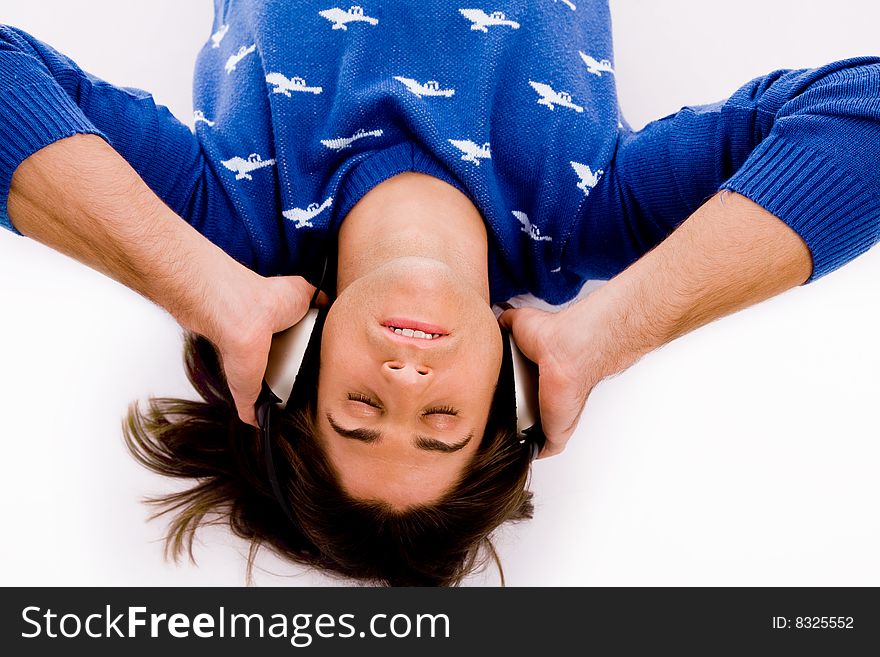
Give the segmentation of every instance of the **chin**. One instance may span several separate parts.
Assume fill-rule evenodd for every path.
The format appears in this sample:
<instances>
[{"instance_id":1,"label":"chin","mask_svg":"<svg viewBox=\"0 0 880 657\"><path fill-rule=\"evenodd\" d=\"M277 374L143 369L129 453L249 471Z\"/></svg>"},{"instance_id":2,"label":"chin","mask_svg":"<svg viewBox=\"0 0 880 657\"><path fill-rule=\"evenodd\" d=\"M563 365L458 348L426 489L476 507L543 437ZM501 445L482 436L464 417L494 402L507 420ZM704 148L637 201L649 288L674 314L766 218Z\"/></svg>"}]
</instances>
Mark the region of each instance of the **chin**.
<instances>
[{"instance_id":1,"label":"chin","mask_svg":"<svg viewBox=\"0 0 880 657\"><path fill-rule=\"evenodd\" d=\"M409 257L398 259L376 271L377 275L373 282L375 292L386 298L408 297L418 306L424 309L426 305L436 306L437 304L458 306L462 300L475 295L464 279L444 263L430 258Z\"/></svg>"},{"instance_id":2,"label":"chin","mask_svg":"<svg viewBox=\"0 0 880 657\"><path fill-rule=\"evenodd\" d=\"M457 277L454 271L445 263L434 258L418 256L405 256L394 259L388 262L380 268L383 273L398 276L402 275L408 277L430 277L434 278L443 277Z\"/></svg>"}]
</instances>

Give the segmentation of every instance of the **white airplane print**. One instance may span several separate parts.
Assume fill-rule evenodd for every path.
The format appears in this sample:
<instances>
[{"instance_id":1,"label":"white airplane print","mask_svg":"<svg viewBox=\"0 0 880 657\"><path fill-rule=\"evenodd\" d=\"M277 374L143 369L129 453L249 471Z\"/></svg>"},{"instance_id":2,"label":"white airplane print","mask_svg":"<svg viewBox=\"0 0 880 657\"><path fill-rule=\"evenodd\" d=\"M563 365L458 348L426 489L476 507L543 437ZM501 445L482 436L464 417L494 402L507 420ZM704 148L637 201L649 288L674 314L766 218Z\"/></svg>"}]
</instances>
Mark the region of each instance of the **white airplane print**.
<instances>
[{"instance_id":1,"label":"white airplane print","mask_svg":"<svg viewBox=\"0 0 880 657\"><path fill-rule=\"evenodd\" d=\"M480 159L491 159L491 151L489 142L485 143L481 146L470 140L457 140L449 139L448 141L463 153L461 159L467 161L471 162L478 166L480 165Z\"/></svg>"},{"instance_id":2,"label":"white airplane print","mask_svg":"<svg viewBox=\"0 0 880 657\"><path fill-rule=\"evenodd\" d=\"M210 127L214 126L216 122L206 118L203 111L198 109L193 111L194 125L201 121L205 123Z\"/></svg>"},{"instance_id":3,"label":"white airplane print","mask_svg":"<svg viewBox=\"0 0 880 657\"><path fill-rule=\"evenodd\" d=\"M512 213L522 225L521 231L528 234L531 239L535 241L552 241L552 237L545 235L541 235L539 228L530 222L528 215L524 212L518 211L512 211Z\"/></svg>"},{"instance_id":4,"label":"white airplane print","mask_svg":"<svg viewBox=\"0 0 880 657\"><path fill-rule=\"evenodd\" d=\"M250 172L263 167L271 166L275 164L275 159L262 160L261 156L256 153L251 153L246 159L236 156L228 160L221 161L224 167L232 171L236 172L236 180L244 179L251 180L253 179Z\"/></svg>"},{"instance_id":5,"label":"white airplane print","mask_svg":"<svg viewBox=\"0 0 880 657\"><path fill-rule=\"evenodd\" d=\"M230 74L235 70L238 63L245 57L256 50L256 45L252 44L251 46L241 46L237 52L229 57L226 62L224 67L227 73Z\"/></svg>"},{"instance_id":6,"label":"white airplane print","mask_svg":"<svg viewBox=\"0 0 880 657\"><path fill-rule=\"evenodd\" d=\"M295 222L295 228L313 227L311 220L332 205L333 197L328 197L322 204L312 203L306 209L297 208L293 208L282 212L282 216L287 219Z\"/></svg>"},{"instance_id":7,"label":"white airplane print","mask_svg":"<svg viewBox=\"0 0 880 657\"><path fill-rule=\"evenodd\" d=\"M573 109L578 113L583 112L583 107L573 103L571 95L567 92L563 91L557 92L548 84L536 82L530 80L529 83L541 96L537 101L538 104L545 105L552 111L556 105Z\"/></svg>"},{"instance_id":8,"label":"white airplane print","mask_svg":"<svg viewBox=\"0 0 880 657\"><path fill-rule=\"evenodd\" d=\"M280 93L291 98L291 91L312 93L316 95L322 93L322 87L318 86L307 86L305 80L300 77L287 78L284 74L276 72L271 72L266 75L266 82L274 85L272 93Z\"/></svg>"},{"instance_id":9,"label":"white airplane print","mask_svg":"<svg viewBox=\"0 0 880 657\"><path fill-rule=\"evenodd\" d=\"M335 8L319 11L319 15L333 23L332 30L348 30L347 24L354 22L365 22L371 25L377 25L379 21L375 18L364 15L363 8L359 6L351 6L347 11L339 8Z\"/></svg>"},{"instance_id":10,"label":"white airplane print","mask_svg":"<svg viewBox=\"0 0 880 657\"><path fill-rule=\"evenodd\" d=\"M212 42L212 48L219 48L220 43L228 31L230 25L226 24L222 24L219 28L211 37L210 39Z\"/></svg>"},{"instance_id":11,"label":"white airplane print","mask_svg":"<svg viewBox=\"0 0 880 657\"><path fill-rule=\"evenodd\" d=\"M408 90L420 98L424 96L435 96L450 97L455 94L455 89L441 89L439 83L433 80L427 81L423 84L414 79L401 76L394 76L394 79L404 84Z\"/></svg>"},{"instance_id":12,"label":"white airplane print","mask_svg":"<svg viewBox=\"0 0 880 657\"><path fill-rule=\"evenodd\" d=\"M354 142L360 139L368 137L381 137L384 133L382 129L367 131L360 129L350 137L345 137L321 140L321 143L326 147L338 151L348 148Z\"/></svg>"},{"instance_id":13,"label":"white airplane print","mask_svg":"<svg viewBox=\"0 0 880 657\"><path fill-rule=\"evenodd\" d=\"M480 9L459 9L459 12L466 18L472 22L471 30L480 31L487 33L489 26L508 26L514 29L519 29L520 25L518 22L507 19L503 12L497 11L488 14L484 11Z\"/></svg>"},{"instance_id":14,"label":"white airplane print","mask_svg":"<svg viewBox=\"0 0 880 657\"><path fill-rule=\"evenodd\" d=\"M600 178L604 173L603 169L599 169L593 172L589 166L572 160L570 163L580 179L577 185L588 197L590 191L598 182Z\"/></svg>"},{"instance_id":15,"label":"white airplane print","mask_svg":"<svg viewBox=\"0 0 880 657\"><path fill-rule=\"evenodd\" d=\"M601 77L602 72L614 73L614 71L609 60L605 59L598 61L590 56L579 50L579 55L587 66L589 72Z\"/></svg>"}]
</instances>

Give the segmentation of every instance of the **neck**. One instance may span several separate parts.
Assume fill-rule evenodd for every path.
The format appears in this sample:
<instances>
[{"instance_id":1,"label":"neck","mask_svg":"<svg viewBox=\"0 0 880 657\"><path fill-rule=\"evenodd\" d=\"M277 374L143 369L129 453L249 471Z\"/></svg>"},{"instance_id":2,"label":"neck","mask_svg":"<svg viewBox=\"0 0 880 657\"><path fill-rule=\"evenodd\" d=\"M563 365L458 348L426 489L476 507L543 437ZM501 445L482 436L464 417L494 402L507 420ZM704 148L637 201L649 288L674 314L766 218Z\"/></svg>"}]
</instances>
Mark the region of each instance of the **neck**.
<instances>
[{"instance_id":1,"label":"neck","mask_svg":"<svg viewBox=\"0 0 880 657\"><path fill-rule=\"evenodd\" d=\"M407 172L384 181L372 189L352 208L341 225L338 240L337 295L355 280L392 261L402 258L421 258L439 261L449 267L461 280L463 284L473 289L489 304L488 263L488 240L484 222L478 210L464 194L444 181L421 173Z\"/></svg>"}]
</instances>

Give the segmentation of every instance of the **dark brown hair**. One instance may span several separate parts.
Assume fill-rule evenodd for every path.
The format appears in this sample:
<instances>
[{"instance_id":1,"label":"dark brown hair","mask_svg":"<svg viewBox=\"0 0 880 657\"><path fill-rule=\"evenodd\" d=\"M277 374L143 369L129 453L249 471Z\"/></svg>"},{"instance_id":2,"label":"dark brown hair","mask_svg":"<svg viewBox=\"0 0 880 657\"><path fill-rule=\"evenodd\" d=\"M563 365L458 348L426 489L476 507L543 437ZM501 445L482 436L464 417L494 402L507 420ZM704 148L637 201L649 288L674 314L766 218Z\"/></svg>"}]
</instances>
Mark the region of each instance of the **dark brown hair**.
<instances>
[{"instance_id":1,"label":"dark brown hair","mask_svg":"<svg viewBox=\"0 0 880 657\"><path fill-rule=\"evenodd\" d=\"M455 585L472 572L484 567L491 554L504 580L503 569L489 537L504 521L532 518L532 494L527 489L531 449L517 439L510 347L504 339L505 354L480 448L449 493L433 503L400 510L380 502L357 500L345 492L316 438L317 358L306 356L294 389L312 393L292 396L284 411L272 414L277 476L297 524L292 524L275 499L268 481L259 430L239 420L215 345L199 334L184 332L184 360L187 377L204 401L150 397L145 413L133 401L123 422L123 436L132 456L149 469L165 476L196 480L191 488L145 500L159 509L152 517L169 513L173 516L166 538L166 552L176 559L186 550L193 560L192 545L196 530L203 524L228 523L235 534L251 541L246 575L249 583L258 547L266 545L285 558L342 576L378 585ZM308 352L320 347L320 334L310 342ZM322 332L322 320L314 330Z\"/></svg>"}]
</instances>

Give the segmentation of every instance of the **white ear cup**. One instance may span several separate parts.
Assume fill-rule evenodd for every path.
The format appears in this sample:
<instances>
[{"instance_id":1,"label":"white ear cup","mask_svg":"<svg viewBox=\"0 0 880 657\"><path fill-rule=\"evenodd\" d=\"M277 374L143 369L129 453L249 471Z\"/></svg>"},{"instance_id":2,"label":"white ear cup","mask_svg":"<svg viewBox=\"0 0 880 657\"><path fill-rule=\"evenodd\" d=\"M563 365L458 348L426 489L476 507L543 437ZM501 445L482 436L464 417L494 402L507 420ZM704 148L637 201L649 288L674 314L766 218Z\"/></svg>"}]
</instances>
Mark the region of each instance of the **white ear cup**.
<instances>
[{"instance_id":1,"label":"white ear cup","mask_svg":"<svg viewBox=\"0 0 880 657\"><path fill-rule=\"evenodd\" d=\"M274 394L282 400L279 408L284 409L291 393L295 379L300 369L307 346L318 316L318 309L311 308L297 324L273 336L265 376L266 383Z\"/></svg>"},{"instance_id":2,"label":"white ear cup","mask_svg":"<svg viewBox=\"0 0 880 657\"><path fill-rule=\"evenodd\" d=\"M517 419L517 431L520 435L524 430L540 422L538 396L538 370L537 365L526 357L518 348L511 333L507 333L507 337L510 342L514 379Z\"/></svg>"}]
</instances>

